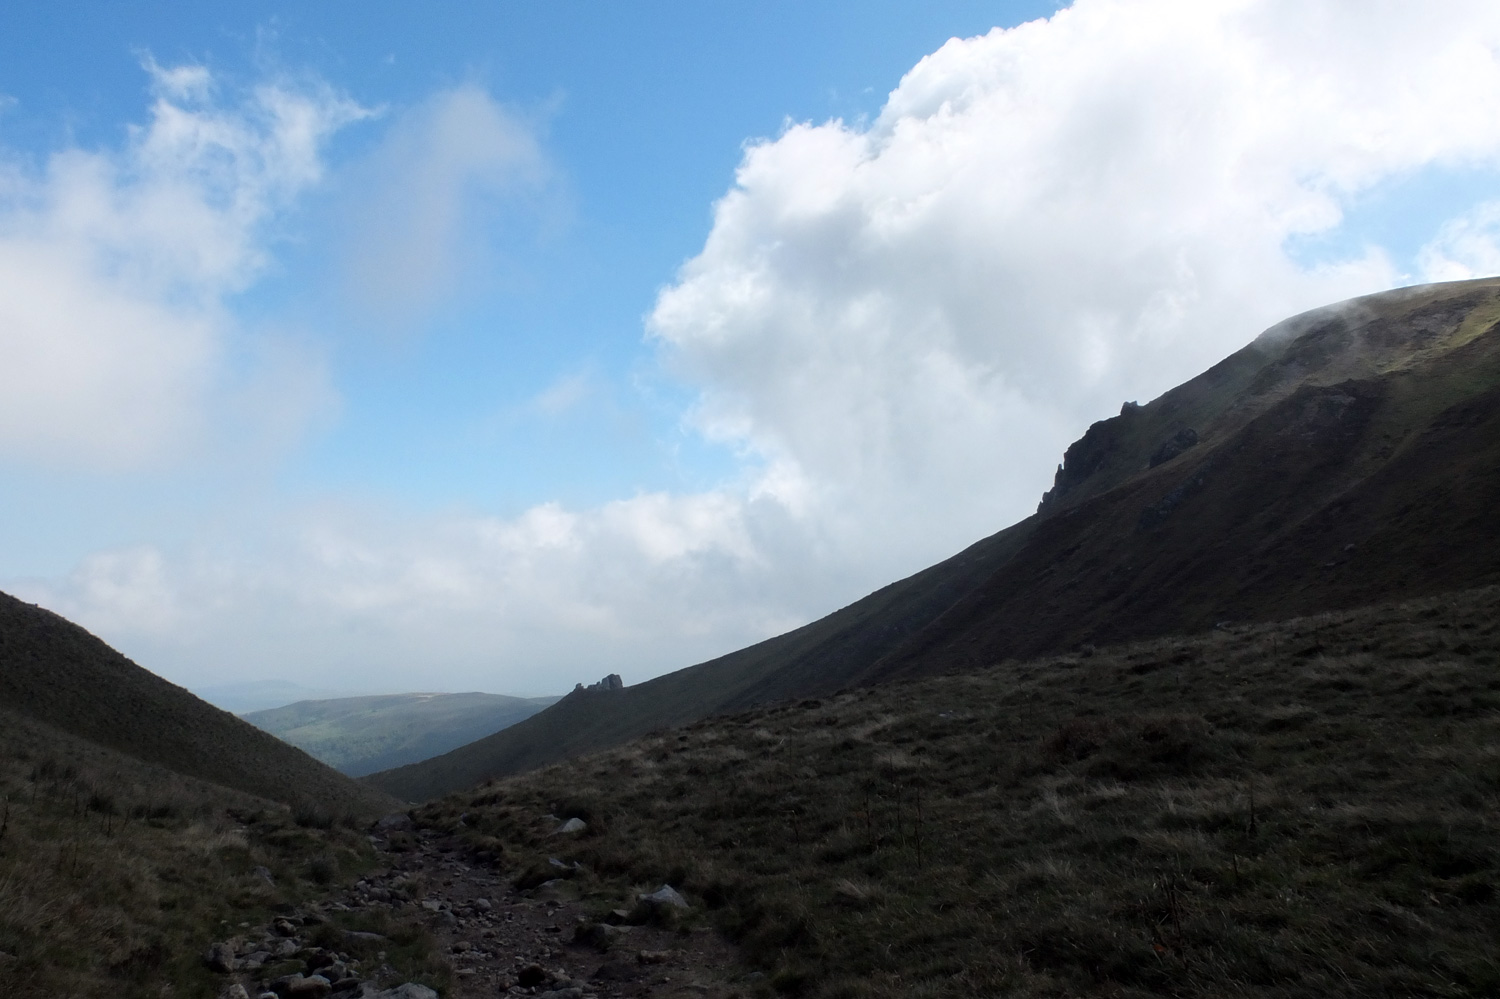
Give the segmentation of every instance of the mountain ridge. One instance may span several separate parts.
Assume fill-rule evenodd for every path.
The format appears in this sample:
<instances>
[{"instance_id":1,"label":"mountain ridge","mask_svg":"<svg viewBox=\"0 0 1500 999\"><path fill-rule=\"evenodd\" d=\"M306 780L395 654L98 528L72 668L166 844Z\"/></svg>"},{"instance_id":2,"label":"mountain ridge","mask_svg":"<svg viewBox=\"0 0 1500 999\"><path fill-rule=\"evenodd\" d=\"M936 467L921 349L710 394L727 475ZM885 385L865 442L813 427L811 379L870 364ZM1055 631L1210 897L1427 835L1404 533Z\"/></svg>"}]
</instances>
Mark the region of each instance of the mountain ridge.
<instances>
[{"instance_id":1,"label":"mountain ridge","mask_svg":"<svg viewBox=\"0 0 1500 999\"><path fill-rule=\"evenodd\" d=\"M1488 539L1486 515L1500 493L1500 278L1399 289L1316 309L1276 324L1240 350L1145 405L1125 404L1120 415L1095 424L1070 448L1037 513L944 560L792 632L608 695L572 696L518 725L433 760L373 775L367 781L407 800L420 800L717 713L1076 647L1201 630L1225 619L1259 621L1500 582L1500 553ZM1356 519L1362 530L1343 530L1340 517Z\"/></svg>"}]
</instances>

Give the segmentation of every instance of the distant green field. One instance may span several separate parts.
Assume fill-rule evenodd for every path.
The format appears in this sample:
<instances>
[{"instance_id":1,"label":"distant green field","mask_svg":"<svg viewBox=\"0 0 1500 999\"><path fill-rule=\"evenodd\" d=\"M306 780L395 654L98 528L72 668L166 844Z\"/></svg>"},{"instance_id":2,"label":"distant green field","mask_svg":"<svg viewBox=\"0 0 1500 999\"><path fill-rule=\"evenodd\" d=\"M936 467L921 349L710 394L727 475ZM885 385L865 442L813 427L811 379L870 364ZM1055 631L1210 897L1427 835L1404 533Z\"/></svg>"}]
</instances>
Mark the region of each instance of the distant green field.
<instances>
[{"instance_id":1,"label":"distant green field","mask_svg":"<svg viewBox=\"0 0 1500 999\"><path fill-rule=\"evenodd\" d=\"M283 707L243 714L246 720L350 776L356 777L431 758L522 721L556 701L557 697L525 698L474 692L470 693L416 693L302 701Z\"/></svg>"}]
</instances>

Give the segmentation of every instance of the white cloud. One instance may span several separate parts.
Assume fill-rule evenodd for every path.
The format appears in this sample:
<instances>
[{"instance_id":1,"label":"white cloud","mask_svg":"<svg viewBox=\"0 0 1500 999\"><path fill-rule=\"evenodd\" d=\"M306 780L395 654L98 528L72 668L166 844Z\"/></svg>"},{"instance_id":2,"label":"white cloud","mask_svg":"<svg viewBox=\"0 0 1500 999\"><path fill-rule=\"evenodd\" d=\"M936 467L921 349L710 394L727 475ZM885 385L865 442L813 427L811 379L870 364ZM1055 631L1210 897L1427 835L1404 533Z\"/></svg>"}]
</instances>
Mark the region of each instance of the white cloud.
<instances>
[{"instance_id":1,"label":"white cloud","mask_svg":"<svg viewBox=\"0 0 1500 999\"><path fill-rule=\"evenodd\" d=\"M201 431L214 395L231 377L223 355L236 327L223 305L224 296L246 288L266 264L264 225L321 176L320 146L331 132L364 112L322 87L263 84L227 106L216 100L213 76L202 66L163 68L147 60L154 98L148 123L133 127L120 150L67 149L52 156L37 174L11 166L0 179L0 355L0 455L48 465L123 469L171 457Z\"/></svg>"},{"instance_id":2,"label":"white cloud","mask_svg":"<svg viewBox=\"0 0 1500 999\"><path fill-rule=\"evenodd\" d=\"M1433 240L1421 249L1418 260L1424 279L1432 281L1457 280L1500 274L1500 201L1490 201L1477 206L1468 213L1443 225Z\"/></svg>"},{"instance_id":3,"label":"white cloud","mask_svg":"<svg viewBox=\"0 0 1500 999\"><path fill-rule=\"evenodd\" d=\"M424 521L346 509L315 510L236 549L114 557L25 592L84 622L119 622L110 637L178 679L300 673L337 686L555 691L615 670L634 680L754 641L837 606L1030 513L1066 443L1128 398L1146 399L1204 368L1289 313L1391 284L1401 271L1379 245L1309 270L1286 251L1290 236L1333 232L1362 191L1440 166L1495 171L1500 151L1500 7L1489 0L1416 5L1390 0L1082 0L1049 20L948 44L911 70L873 123L790 124L778 138L749 145L703 249L659 296L648 326L665 359L700 393L692 424L746 456L745 480L693 495L645 494L582 511L545 503L511 519L456 515ZM369 252L352 270L360 294L378 308L422 310L451 287L472 187L511 190L545 169L528 132L481 91L469 87L437 97L402 120L375 161ZM1435 278L1489 269L1496 253L1496 212L1486 206L1437 233L1421 264ZM582 389L566 379L534 402L562 411ZM141 578L159 613L132 607L133 592L101 581Z\"/></svg>"},{"instance_id":4,"label":"white cloud","mask_svg":"<svg viewBox=\"0 0 1500 999\"><path fill-rule=\"evenodd\" d=\"M1198 372L1288 313L1394 283L1399 273L1379 248L1309 272L1285 252L1288 237L1335 228L1350 198L1378 182L1436 165L1495 165L1500 149L1500 7L1455 1L1436 11L1403 4L1082 0L1050 19L947 44L908 72L873 124L790 124L779 138L750 145L703 250L659 297L649 327L673 366L702 390L696 423L707 433L758 453L817 499L817 517L843 538L850 558L867 559L875 537L907 568L1030 512L1064 446L1090 421L1116 412L1123 398L1149 397Z\"/></svg>"},{"instance_id":5,"label":"white cloud","mask_svg":"<svg viewBox=\"0 0 1500 999\"><path fill-rule=\"evenodd\" d=\"M381 325L396 326L410 323L460 289L465 278L480 272L479 263L495 263L486 251L486 232L496 227L497 209L503 203L533 198L547 185L551 172L532 126L474 84L439 92L400 115L362 170L356 170L347 193L348 231L344 277L346 294L359 311Z\"/></svg>"}]
</instances>

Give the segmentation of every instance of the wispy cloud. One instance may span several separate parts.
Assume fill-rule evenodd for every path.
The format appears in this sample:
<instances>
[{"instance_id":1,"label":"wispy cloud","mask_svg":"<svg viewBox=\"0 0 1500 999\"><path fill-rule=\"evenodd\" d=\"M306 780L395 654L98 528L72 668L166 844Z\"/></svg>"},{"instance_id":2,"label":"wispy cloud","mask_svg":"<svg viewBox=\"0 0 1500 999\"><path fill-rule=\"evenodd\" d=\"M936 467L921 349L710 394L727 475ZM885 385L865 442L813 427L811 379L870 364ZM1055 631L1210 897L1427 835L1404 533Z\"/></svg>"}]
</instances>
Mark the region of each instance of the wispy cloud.
<instances>
[{"instance_id":1,"label":"wispy cloud","mask_svg":"<svg viewBox=\"0 0 1500 999\"><path fill-rule=\"evenodd\" d=\"M237 329L224 298L250 285L267 260L265 225L322 177L321 147L332 132L365 114L361 108L325 87L268 82L220 101L211 72L200 66L162 67L149 58L144 63L154 97L148 121L133 127L119 149L67 149L53 155L39 173L12 167L0 185L0 372L0 454L45 465L127 469L178 455L212 419L215 394L231 376L224 354Z\"/></svg>"},{"instance_id":2,"label":"wispy cloud","mask_svg":"<svg viewBox=\"0 0 1500 999\"><path fill-rule=\"evenodd\" d=\"M377 149L364 164L351 170L345 195L346 231L344 286L350 303L364 319L392 330L417 322L495 262L488 245L496 226L505 224L504 208L532 203L545 192L554 173L531 125L475 84L467 84L432 96L397 116Z\"/></svg>"}]
</instances>

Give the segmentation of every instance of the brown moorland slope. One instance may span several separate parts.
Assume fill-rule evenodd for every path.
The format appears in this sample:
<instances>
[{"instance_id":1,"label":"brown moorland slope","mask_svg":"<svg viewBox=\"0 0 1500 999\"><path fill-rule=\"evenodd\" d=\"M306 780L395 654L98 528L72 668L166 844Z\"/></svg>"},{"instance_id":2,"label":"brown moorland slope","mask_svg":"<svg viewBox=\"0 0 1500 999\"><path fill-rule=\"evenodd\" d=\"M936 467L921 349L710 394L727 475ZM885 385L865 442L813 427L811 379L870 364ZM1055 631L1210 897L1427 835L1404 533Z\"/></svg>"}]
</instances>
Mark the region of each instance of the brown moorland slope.
<instances>
[{"instance_id":1,"label":"brown moorland slope","mask_svg":"<svg viewBox=\"0 0 1500 999\"><path fill-rule=\"evenodd\" d=\"M621 691L580 691L516 726L428 761L370 776L369 782L407 800L419 800L625 741L648 731L779 699L827 694L846 687L983 666L999 659L1206 628L1221 620L1260 621L1500 582L1500 548L1488 517L1500 504L1500 278L1397 290L1310 312L1280 324L1222 362L1157 399L1096 424L1068 450L1053 486L1034 515L946 560L791 633Z\"/></svg>"},{"instance_id":2,"label":"brown moorland slope","mask_svg":"<svg viewBox=\"0 0 1500 999\"><path fill-rule=\"evenodd\" d=\"M375 868L380 861L361 826L310 807L292 808L128 756L0 706L0 995L8 999L53 999L60 996L135 999L219 995L222 982L203 961L211 943L284 914ZM399 975L431 977L441 964L430 939L415 925L392 926L411 946L387 943L386 961L367 964L367 975L383 962Z\"/></svg>"},{"instance_id":3,"label":"brown moorland slope","mask_svg":"<svg viewBox=\"0 0 1500 999\"><path fill-rule=\"evenodd\" d=\"M390 810L396 803L380 791L350 779L235 716L212 706L134 663L84 629L51 612L0 593L0 708L175 773L292 806L317 808L333 814L375 815Z\"/></svg>"},{"instance_id":4,"label":"brown moorland slope","mask_svg":"<svg viewBox=\"0 0 1500 999\"><path fill-rule=\"evenodd\" d=\"M1251 624L870 687L722 716L434 801L415 812L422 825L461 838L524 885L555 878L547 889L581 901L603 923L666 881L688 899L684 930L706 919L731 936L766 976L739 994L840 999L995 996L1242 997L1493 996L1500 992L1500 838L1500 588L1493 588L1267 624ZM577 837L556 836L558 820L578 817L588 825ZM579 938L606 941L619 933L582 926Z\"/></svg>"}]
</instances>

